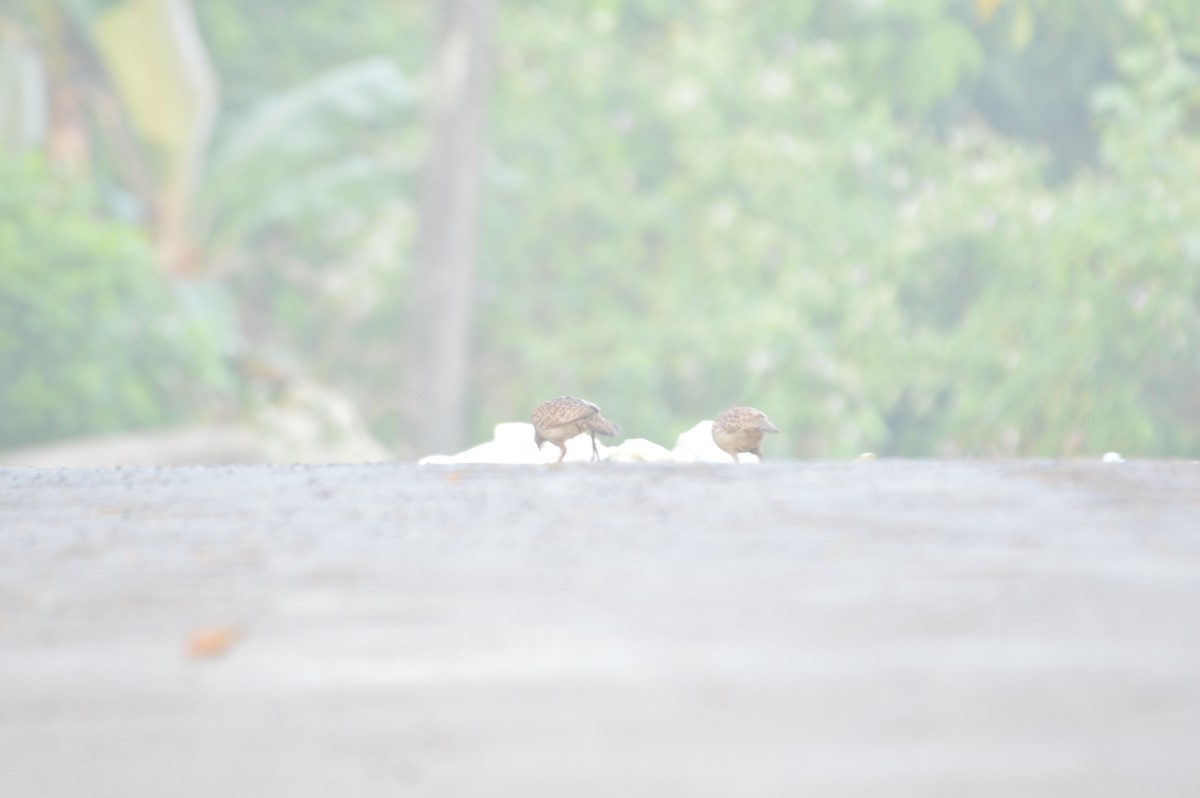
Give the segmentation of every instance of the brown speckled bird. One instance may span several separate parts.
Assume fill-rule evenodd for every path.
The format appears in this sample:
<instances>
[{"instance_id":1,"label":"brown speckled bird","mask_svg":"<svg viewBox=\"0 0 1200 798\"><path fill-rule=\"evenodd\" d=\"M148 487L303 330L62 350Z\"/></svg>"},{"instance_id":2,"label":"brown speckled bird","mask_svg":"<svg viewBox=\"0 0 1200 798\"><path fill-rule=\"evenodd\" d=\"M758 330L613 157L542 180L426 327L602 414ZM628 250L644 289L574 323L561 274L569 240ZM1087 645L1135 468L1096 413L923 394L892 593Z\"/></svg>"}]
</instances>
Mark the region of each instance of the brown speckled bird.
<instances>
[{"instance_id":1,"label":"brown speckled bird","mask_svg":"<svg viewBox=\"0 0 1200 798\"><path fill-rule=\"evenodd\" d=\"M583 433L591 433L593 461L599 458L595 437L597 433L606 436L615 436L621 431L618 425L604 418L596 405L588 401L565 395L539 403L532 412L532 420L535 431L535 443L539 450L543 442L550 441L560 448L562 452L557 462L562 462L566 452L565 441Z\"/></svg>"},{"instance_id":2,"label":"brown speckled bird","mask_svg":"<svg viewBox=\"0 0 1200 798\"><path fill-rule=\"evenodd\" d=\"M756 455L762 461L761 443L764 433L778 433L779 431L767 418L765 414L751 407L734 407L721 412L713 422L712 437L717 446L728 454L737 462L739 452L748 452Z\"/></svg>"}]
</instances>

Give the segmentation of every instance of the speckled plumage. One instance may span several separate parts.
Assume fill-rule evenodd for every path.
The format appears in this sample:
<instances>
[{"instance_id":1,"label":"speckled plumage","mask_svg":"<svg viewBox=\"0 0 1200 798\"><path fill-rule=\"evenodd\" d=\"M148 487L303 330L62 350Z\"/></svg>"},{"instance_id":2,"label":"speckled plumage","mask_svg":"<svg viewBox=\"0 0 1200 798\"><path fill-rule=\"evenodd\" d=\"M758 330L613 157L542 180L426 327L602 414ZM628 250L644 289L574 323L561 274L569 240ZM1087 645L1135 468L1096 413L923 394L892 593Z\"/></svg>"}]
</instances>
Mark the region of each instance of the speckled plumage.
<instances>
[{"instance_id":1,"label":"speckled plumage","mask_svg":"<svg viewBox=\"0 0 1200 798\"><path fill-rule=\"evenodd\" d=\"M779 431L767 418L765 414L751 407L734 407L721 412L713 422L712 437L717 446L728 454L737 462L739 452L749 452L762 459L761 442L765 433L778 433Z\"/></svg>"},{"instance_id":2,"label":"speckled plumage","mask_svg":"<svg viewBox=\"0 0 1200 798\"><path fill-rule=\"evenodd\" d=\"M590 433L592 442L593 459L598 459L595 435L616 436L620 431L619 426L603 417L598 406L586 400L564 395L541 403L533 409L532 422L535 429L535 444L540 448L543 442L548 441L559 447L562 453L557 461L561 463L566 453L565 441L581 434Z\"/></svg>"}]
</instances>

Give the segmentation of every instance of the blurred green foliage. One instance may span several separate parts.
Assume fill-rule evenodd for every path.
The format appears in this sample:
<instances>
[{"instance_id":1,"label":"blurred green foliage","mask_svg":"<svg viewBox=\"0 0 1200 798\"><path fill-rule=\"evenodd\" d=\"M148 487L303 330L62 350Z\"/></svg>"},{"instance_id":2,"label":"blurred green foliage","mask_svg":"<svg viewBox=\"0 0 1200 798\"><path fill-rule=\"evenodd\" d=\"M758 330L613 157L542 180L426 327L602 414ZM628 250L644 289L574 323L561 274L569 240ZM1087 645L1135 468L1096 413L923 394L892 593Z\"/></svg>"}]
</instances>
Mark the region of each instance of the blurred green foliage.
<instances>
[{"instance_id":1,"label":"blurred green foliage","mask_svg":"<svg viewBox=\"0 0 1200 798\"><path fill-rule=\"evenodd\" d=\"M420 149L417 91L392 60L376 57L348 63L283 91L274 92L226 126L212 157L200 206L211 265L222 273L224 286L238 301L241 326L252 350L295 371L313 373L353 395L379 425L392 423L396 401L397 339L404 298L405 252L410 248L415 224L410 197Z\"/></svg>"},{"instance_id":2,"label":"blurred green foliage","mask_svg":"<svg viewBox=\"0 0 1200 798\"><path fill-rule=\"evenodd\" d=\"M494 138L498 162L485 251L483 380L496 416L513 417L540 396L565 388L593 397L632 434L662 440L734 403L763 407L785 432L780 446L805 455L849 455L865 449L891 454L1064 454L1111 449L1161 454L1194 452L1200 440L1196 223L1200 217L1194 169L1200 149L1187 121L1195 118L1194 74L1169 42L1147 41L1105 93L1094 122L1104 161L1061 186L1047 181L1046 156L997 133L978 118L943 129L906 116L904 94L893 97L860 68L861 42L812 39L798 19L792 29L749 18L734 3L710 0L686 21L668 15L652 26L613 2L571 19L541 7L508 14ZM949 97L955 86L938 83L927 95ZM566 64L555 54L575 48Z\"/></svg>"},{"instance_id":3,"label":"blurred green foliage","mask_svg":"<svg viewBox=\"0 0 1200 798\"><path fill-rule=\"evenodd\" d=\"M200 295L170 284L162 276L139 230L97 220L89 188L54 174L39 158L0 156L0 423L0 449L84 433L96 433L175 422L197 412L204 387L219 388L223 377L220 332L213 313L200 305Z\"/></svg>"},{"instance_id":4,"label":"blurred green foliage","mask_svg":"<svg viewBox=\"0 0 1200 798\"><path fill-rule=\"evenodd\" d=\"M362 0L350 4L327 0L299 3L277 2L246 2L242 0L204 0L193 4L212 57L221 71L223 100L229 115L240 116L276 93L310 81L315 76L367 57L386 56L406 70L426 69L430 50L428 9L418 0Z\"/></svg>"},{"instance_id":5,"label":"blurred green foliage","mask_svg":"<svg viewBox=\"0 0 1200 798\"><path fill-rule=\"evenodd\" d=\"M499 8L479 277L473 437L486 437L495 422L525 418L535 401L567 391L596 400L627 432L671 445L675 435L733 403L758 405L783 429L772 451L792 455L1074 455L1115 449L1130 454L1196 456L1200 443L1200 103L1191 2L1128 3L1115 0L924 0L912 3L785 1L756 3L753 14L735 0L577 0L560 4L512 0ZM415 174L420 164L424 74L429 70L432 4L386 0L285 4L208 0L194 7L221 80L224 110L197 207L207 266L236 312L210 320L253 351L274 354L350 394L385 441L397 440L405 282L415 223ZM125 268L142 280L149 266L127 230L98 221L80 201L54 223L90 232L45 237L45 254L22 256L41 275L72 240L74 257L113 279ZM146 401L109 397L109 418L80 420L80 403L66 394L28 438L119 426L122 411L149 423L166 417L169 391L156 382ZM0 302L31 301L4 243L38 228L28 209L0 226ZM175 387L211 378L210 338L183 336L186 358L173 360ZM25 360L108 386L67 346ZM141 312L111 300L91 305L90 327L120 329ZM146 319L183 318L168 294L157 294ZM72 340L75 311L47 310ZM107 238L128 242L139 257L116 259ZM98 373L131 374L123 353ZM59 186L41 171L24 181ZM13 349L7 313L0 333ZM9 381L0 400L20 395Z\"/></svg>"}]
</instances>

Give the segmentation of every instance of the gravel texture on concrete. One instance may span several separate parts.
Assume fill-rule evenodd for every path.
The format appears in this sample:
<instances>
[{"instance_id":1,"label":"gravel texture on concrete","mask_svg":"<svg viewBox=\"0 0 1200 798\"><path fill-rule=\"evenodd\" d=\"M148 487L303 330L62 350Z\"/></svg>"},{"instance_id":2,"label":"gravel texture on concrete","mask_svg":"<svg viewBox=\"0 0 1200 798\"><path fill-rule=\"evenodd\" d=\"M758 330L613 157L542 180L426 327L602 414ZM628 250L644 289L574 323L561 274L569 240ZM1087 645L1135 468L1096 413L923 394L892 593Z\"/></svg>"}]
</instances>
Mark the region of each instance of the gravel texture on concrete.
<instances>
[{"instance_id":1,"label":"gravel texture on concrete","mask_svg":"<svg viewBox=\"0 0 1200 798\"><path fill-rule=\"evenodd\" d=\"M562 466L345 466L61 469L0 469L0 797L487 796L491 798L793 796L1195 797L1200 786L1200 467L1188 462L881 461L868 463L770 462L761 465L569 463Z\"/></svg>"}]
</instances>

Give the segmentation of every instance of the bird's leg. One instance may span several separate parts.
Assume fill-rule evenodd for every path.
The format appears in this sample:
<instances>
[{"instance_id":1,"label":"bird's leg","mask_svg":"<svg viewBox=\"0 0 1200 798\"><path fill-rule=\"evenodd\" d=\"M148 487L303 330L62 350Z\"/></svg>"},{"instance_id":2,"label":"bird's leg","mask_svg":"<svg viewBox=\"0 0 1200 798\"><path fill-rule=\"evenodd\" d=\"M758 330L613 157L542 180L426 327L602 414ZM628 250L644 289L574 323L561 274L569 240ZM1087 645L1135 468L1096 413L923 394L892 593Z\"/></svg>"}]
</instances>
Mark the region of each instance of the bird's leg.
<instances>
[{"instance_id":1,"label":"bird's leg","mask_svg":"<svg viewBox=\"0 0 1200 798\"><path fill-rule=\"evenodd\" d=\"M758 458L761 463L764 460L761 449L761 447L754 449L751 453L755 454Z\"/></svg>"},{"instance_id":2,"label":"bird's leg","mask_svg":"<svg viewBox=\"0 0 1200 798\"><path fill-rule=\"evenodd\" d=\"M593 455L592 462L596 462L599 458L597 446L596 441L596 436L594 431L590 433L591 435L591 439Z\"/></svg>"},{"instance_id":3,"label":"bird's leg","mask_svg":"<svg viewBox=\"0 0 1200 798\"><path fill-rule=\"evenodd\" d=\"M561 450L561 454L556 463L562 463L564 459L567 452L566 448L565 443L556 444Z\"/></svg>"},{"instance_id":4,"label":"bird's leg","mask_svg":"<svg viewBox=\"0 0 1200 798\"><path fill-rule=\"evenodd\" d=\"M738 454L735 450L735 452L731 452L729 453L735 463L740 463L740 460L738 456Z\"/></svg>"}]
</instances>

